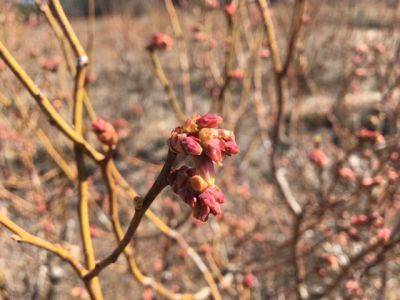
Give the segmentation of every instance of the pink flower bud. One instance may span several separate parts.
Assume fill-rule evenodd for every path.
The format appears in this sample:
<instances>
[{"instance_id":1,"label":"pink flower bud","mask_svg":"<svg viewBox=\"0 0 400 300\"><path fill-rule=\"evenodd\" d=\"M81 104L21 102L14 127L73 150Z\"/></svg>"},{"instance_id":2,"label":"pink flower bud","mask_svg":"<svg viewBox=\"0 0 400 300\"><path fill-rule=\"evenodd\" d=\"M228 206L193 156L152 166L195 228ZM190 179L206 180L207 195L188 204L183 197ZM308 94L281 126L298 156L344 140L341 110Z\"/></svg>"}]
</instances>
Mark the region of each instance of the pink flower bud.
<instances>
[{"instance_id":1,"label":"pink flower bud","mask_svg":"<svg viewBox=\"0 0 400 300\"><path fill-rule=\"evenodd\" d=\"M206 149L205 149L207 154L211 159L214 162L218 164L219 164L222 162L222 158L221 143L219 139L213 139L209 141L208 141L206 145Z\"/></svg>"},{"instance_id":2,"label":"pink flower bud","mask_svg":"<svg viewBox=\"0 0 400 300\"><path fill-rule=\"evenodd\" d=\"M111 123L107 122L102 119L99 119L92 123L92 129L97 136L98 140L103 143L111 147L116 145L118 141L118 135L115 129Z\"/></svg>"},{"instance_id":3,"label":"pink flower bud","mask_svg":"<svg viewBox=\"0 0 400 300\"><path fill-rule=\"evenodd\" d=\"M349 182L351 182L355 180L355 175L352 169L343 167L345 168L339 168L339 176L345 180Z\"/></svg>"},{"instance_id":4,"label":"pink flower bud","mask_svg":"<svg viewBox=\"0 0 400 300\"><path fill-rule=\"evenodd\" d=\"M225 196L221 189L217 186L216 185L209 187L208 190L211 194L212 193L216 201L220 204L224 204L225 202Z\"/></svg>"},{"instance_id":5,"label":"pink flower bud","mask_svg":"<svg viewBox=\"0 0 400 300\"><path fill-rule=\"evenodd\" d=\"M371 187L375 185L375 183L373 179L374 178L369 177L365 177L365 179L364 177L361 183L362 186L366 188Z\"/></svg>"},{"instance_id":6,"label":"pink flower bud","mask_svg":"<svg viewBox=\"0 0 400 300\"><path fill-rule=\"evenodd\" d=\"M234 80L243 81L243 80L245 76L245 75L244 71L240 70L234 70L230 71L228 75L229 77L230 78Z\"/></svg>"},{"instance_id":7,"label":"pink flower bud","mask_svg":"<svg viewBox=\"0 0 400 300\"><path fill-rule=\"evenodd\" d=\"M175 132L172 132L170 139L170 147L175 153L179 153L180 154L185 153L184 149L182 145L182 141L186 139L187 135L183 133L178 133L174 131Z\"/></svg>"},{"instance_id":8,"label":"pink flower bud","mask_svg":"<svg viewBox=\"0 0 400 300\"><path fill-rule=\"evenodd\" d=\"M168 178L168 182L175 193L181 197L189 206L193 208L193 214L195 218L204 222L207 221L210 213L216 216L221 215L221 206L225 201L225 196L219 187L214 185L200 175L195 173L199 170L185 166L183 166L173 171L172 171ZM206 166L213 163L207 163L205 162L201 165Z\"/></svg>"},{"instance_id":9,"label":"pink flower bud","mask_svg":"<svg viewBox=\"0 0 400 300\"><path fill-rule=\"evenodd\" d=\"M323 151L319 149L314 149L310 154L310 160L317 166L321 168L322 168L326 166L328 162L328 158L327 157Z\"/></svg>"},{"instance_id":10,"label":"pink flower bud","mask_svg":"<svg viewBox=\"0 0 400 300\"><path fill-rule=\"evenodd\" d=\"M331 268L336 271L340 268L339 261L338 263L338 259L335 255L329 254L325 254L323 257L323 258L330 267Z\"/></svg>"},{"instance_id":11,"label":"pink flower bud","mask_svg":"<svg viewBox=\"0 0 400 300\"><path fill-rule=\"evenodd\" d=\"M223 122L223 118L215 114L208 113L204 115L197 119L197 125L202 128L218 128L221 123Z\"/></svg>"},{"instance_id":12,"label":"pink flower bud","mask_svg":"<svg viewBox=\"0 0 400 300\"><path fill-rule=\"evenodd\" d=\"M230 3L225 6L225 12L228 16L232 17L235 14L236 10L236 5L234 3Z\"/></svg>"},{"instance_id":13,"label":"pink flower bud","mask_svg":"<svg viewBox=\"0 0 400 300\"><path fill-rule=\"evenodd\" d=\"M250 273L246 275L245 275L242 282L243 286L247 288L251 289L255 287L257 282L257 278L252 274Z\"/></svg>"},{"instance_id":14,"label":"pink flower bud","mask_svg":"<svg viewBox=\"0 0 400 300\"><path fill-rule=\"evenodd\" d=\"M384 45L381 43L377 43L373 45L373 46L374 52L375 50L378 54L382 54L381 55L386 53L386 49L385 45Z\"/></svg>"},{"instance_id":15,"label":"pink flower bud","mask_svg":"<svg viewBox=\"0 0 400 300\"><path fill-rule=\"evenodd\" d=\"M392 161L396 161L398 160L400 156L398 152L392 152L390 156L390 160Z\"/></svg>"},{"instance_id":16,"label":"pink flower bud","mask_svg":"<svg viewBox=\"0 0 400 300\"><path fill-rule=\"evenodd\" d=\"M101 229L95 226L91 225L90 228L90 236L93 238L99 238L103 236L104 236L104 231Z\"/></svg>"},{"instance_id":17,"label":"pink flower bud","mask_svg":"<svg viewBox=\"0 0 400 300\"><path fill-rule=\"evenodd\" d=\"M209 207L210 211L210 213L216 216L221 214L221 210L220 203L217 202L215 197L214 195L214 191L210 188L209 188L199 195L199 200Z\"/></svg>"},{"instance_id":18,"label":"pink flower bud","mask_svg":"<svg viewBox=\"0 0 400 300\"><path fill-rule=\"evenodd\" d=\"M154 294L154 293L151 288L147 288L142 291L142 299L145 300L153 300L155 295Z\"/></svg>"},{"instance_id":19,"label":"pink flower bud","mask_svg":"<svg viewBox=\"0 0 400 300\"><path fill-rule=\"evenodd\" d=\"M203 150L199 142L201 141L197 138L192 136L188 136L181 140L182 149L183 148L186 154L195 155L201 155L201 154Z\"/></svg>"},{"instance_id":20,"label":"pink flower bud","mask_svg":"<svg viewBox=\"0 0 400 300\"><path fill-rule=\"evenodd\" d=\"M390 169L387 171L387 175L390 182L393 183L397 181L400 177L399 173L395 170L394 169Z\"/></svg>"},{"instance_id":21,"label":"pink flower bud","mask_svg":"<svg viewBox=\"0 0 400 300\"><path fill-rule=\"evenodd\" d=\"M173 44L173 40L169 35L158 32L152 36L147 46L147 49L150 50L163 50L163 51L172 49Z\"/></svg>"},{"instance_id":22,"label":"pink flower bud","mask_svg":"<svg viewBox=\"0 0 400 300\"><path fill-rule=\"evenodd\" d=\"M364 128L359 131L357 137L361 140L366 141L368 140L373 142L377 144L382 143L384 143L385 139L382 134L377 131L369 130Z\"/></svg>"},{"instance_id":23,"label":"pink flower bud","mask_svg":"<svg viewBox=\"0 0 400 300\"><path fill-rule=\"evenodd\" d=\"M193 217L204 222L206 222L208 219L210 212L210 208L203 202L198 202L194 208L193 211Z\"/></svg>"},{"instance_id":24,"label":"pink flower bud","mask_svg":"<svg viewBox=\"0 0 400 300\"><path fill-rule=\"evenodd\" d=\"M205 33L198 31L193 34L193 39L198 42L203 42L207 40L207 35Z\"/></svg>"},{"instance_id":25,"label":"pink flower bud","mask_svg":"<svg viewBox=\"0 0 400 300\"><path fill-rule=\"evenodd\" d=\"M353 226L361 226L366 225L369 221L370 220L369 217L363 214L361 215L353 216L351 219L350 224Z\"/></svg>"},{"instance_id":26,"label":"pink flower bud","mask_svg":"<svg viewBox=\"0 0 400 300\"><path fill-rule=\"evenodd\" d=\"M261 49L259 52L259 54L260 58L265 59L269 58L270 56L270 51L267 49Z\"/></svg>"},{"instance_id":27,"label":"pink flower bud","mask_svg":"<svg viewBox=\"0 0 400 300\"><path fill-rule=\"evenodd\" d=\"M218 132L218 138L222 139L226 141L234 140L235 139L235 135L234 135L233 131L224 129L219 129Z\"/></svg>"},{"instance_id":28,"label":"pink flower bud","mask_svg":"<svg viewBox=\"0 0 400 300\"><path fill-rule=\"evenodd\" d=\"M213 185L215 180L215 170L213 162L207 157L202 157L198 162L198 164L197 169L199 173L209 184L209 185Z\"/></svg>"},{"instance_id":29,"label":"pink flower bud","mask_svg":"<svg viewBox=\"0 0 400 300\"><path fill-rule=\"evenodd\" d=\"M198 132L197 119L200 117L197 115L194 116L186 120L181 128L186 133L191 133L193 134Z\"/></svg>"},{"instance_id":30,"label":"pink flower bud","mask_svg":"<svg viewBox=\"0 0 400 300\"><path fill-rule=\"evenodd\" d=\"M384 226L384 220L382 216L376 216L373 221L373 226L376 228L380 228Z\"/></svg>"},{"instance_id":31,"label":"pink flower bud","mask_svg":"<svg viewBox=\"0 0 400 300\"><path fill-rule=\"evenodd\" d=\"M94 122L92 124L92 129L96 134L100 134L104 132L106 129L106 121L100 118L101 119L98 119Z\"/></svg>"},{"instance_id":32,"label":"pink flower bud","mask_svg":"<svg viewBox=\"0 0 400 300\"><path fill-rule=\"evenodd\" d=\"M158 273L163 271L164 267L164 262L161 258L157 258L153 263L153 270Z\"/></svg>"},{"instance_id":33,"label":"pink flower bud","mask_svg":"<svg viewBox=\"0 0 400 300\"><path fill-rule=\"evenodd\" d=\"M222 149L223 153L230 156L233 155L238 154L240 151L239 147L236 142L237 141L231 140L229 141L223 141L222 144Z\"/></svg>"},{"instance_id":34,"label":"pink flower bud","mask_svg":"<svg viewBox=\"0 0 400 300\"><path fill-rule=\"evenodd\" d=\"M385 228L381 229L378 233L378 235L377 235L379 240L383 241L385 243L389 242L391 237L392 232L391 229L387 228Z\"/></svg>"},{"instance_id":35,"label":"pink flower bud","mask_svg":"<svg viewBox=\"0 0 400 300\"><path fill-rule=\"evenodd\" d=\"M208 254L212 253L212 247L208 244L204 244L206 245L202 245L199 249L199 252L203 254Z\"/></svg>"},{"instance_id":36,"label":"pink flower bud","mask_svg":"<svg viewBox=\"0 0 400 300\"><path fill-rule=\"evenodd\" d=\"M355 294L357 296L361 296L362 292L361 288L360 287L359 282L356 280L348 280L345 285L346 289L349 294Z\"/></svg>"}]
</instances>

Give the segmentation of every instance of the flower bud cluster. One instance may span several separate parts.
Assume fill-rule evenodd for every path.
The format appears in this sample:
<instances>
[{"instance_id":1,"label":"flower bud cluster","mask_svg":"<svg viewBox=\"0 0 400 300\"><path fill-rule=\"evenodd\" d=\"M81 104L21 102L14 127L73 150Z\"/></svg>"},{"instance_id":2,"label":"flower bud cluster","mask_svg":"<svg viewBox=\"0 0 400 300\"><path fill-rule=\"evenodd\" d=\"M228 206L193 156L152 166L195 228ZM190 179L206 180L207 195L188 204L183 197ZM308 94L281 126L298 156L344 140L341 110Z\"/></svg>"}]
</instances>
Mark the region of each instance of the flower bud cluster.
<instances>
[{"instance_id":1,"label":"flower bud cluster","mask_svg":"<svg viewBox=\"0 0 400 300\"><path fill-rule=\"evenodd\" d=\"M234 132L218 128L223 120L220 116L208 113L202 116L197 115L187 120L183 125L178 127L171 132L170 145L171 150L179 154L190 156L195 160L196 167L183 166L171 172L169 179L169 183L175 193L181 197L193 210L194 217L204 222L208 220L209 214L212 214L216 216L221 214L221 206L225 201L225 196L219 187L215 185L215 165L221 165L224 157L233 155L239 153L239 148L235 140Z\"/></svg>"},{"instance_id":2,"label":"flower bud cluster","mask_svg":"<svg viewBox=\"0 0 400 300\"><path fill-rule=\"evenodd\" d=\"M221 164L224 156L230 156L239 153L239 148L235 140L234 134L232 131L218 128L223 120L220 116L208 113L202 116L195 116L187 120L182 126L178 127L172 132L170 140L170 146L173 151L179 154L183 154L195 156L205 156L218 165Z\"/></svg>"}]
</instances>

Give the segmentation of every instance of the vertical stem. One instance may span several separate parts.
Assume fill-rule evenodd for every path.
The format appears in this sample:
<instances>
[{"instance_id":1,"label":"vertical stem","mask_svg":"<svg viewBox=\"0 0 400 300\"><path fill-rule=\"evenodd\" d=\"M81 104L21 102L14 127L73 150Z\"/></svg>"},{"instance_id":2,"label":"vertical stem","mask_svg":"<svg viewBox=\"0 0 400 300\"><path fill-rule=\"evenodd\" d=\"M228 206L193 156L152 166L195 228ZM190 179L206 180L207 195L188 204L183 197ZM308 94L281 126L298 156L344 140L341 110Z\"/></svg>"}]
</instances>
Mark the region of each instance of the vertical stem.
<instances>
[{"instance_id":1,"label":"vertical stem","mask_svg":"<svg viewBox=\"0 0 400 300\"><path fill-rule=\"evenodd\" d=\"M86 71L88 63L88 58L84 49L78 39L59 1L60 0L51 0L50 3L56 17L77 58L77 62L75 78L74 97L74 103L73 122L76 133L83 136L83 108L85 93L85 85ZM90 269L94 268L96 264L92 240L90 234L90 227L88 201L88 185L84 157L84 153L81 146L75 143L74 148L75 157L78 173L78 187L79 201L78 210L81 235L87 268ZM85 284L90 294L93 299L103 299L99 278L97 276L89 280L85 279Z\"/></svg>"},{"instance_id":2,"label":"vertical stem","mask_svg":"<svg viewBox=\"0 0 400 300\"><path fill-rule=\"evenodd\" d=\"M306 8L306 0L296 0L292 18L291 35L289 39L287 51L286 58L285 62L282 68L281 75L285 76L293 59L293 56L296 50L297 42L302 23L303 16L305 12Z\"/></svg>"},{"instance_id":3,"label":"vertical stem","mask_svg":"<svg viewBox=\"0 0 400 300\"><path fill-rule=\"evenodd\" d=\"M154 50L150 50L149 52L151 60L154 70L155 74L159 80L163 87L167 95L167 97L171 107L173 110L178 121L180 122L184 122L186 118L180 107L179 103L171 83L170 82L166 76L162 68L161 63L158 56L156 51Z\"/></svg>"},{"instance_id":4,"label":"vertical stem","mask_svg":"<svg viewBox=\"0 0 400 300\"><path fill-rule=\"evenodd\" d=\"M287 72L293 57L299 32L301 27L301 20L305 10L306 0L298 0L296 1L293 15L291 36L288 43L288 51L285 63L283 66L276 35L275 28L272 18L271 11L266 0L257 0L262 13L265 28L268 40L268 44L271 54L273 65L276 92L278 108L276 117L272 133L272 144L271 167L274 172L276 171L276 162L277 148L280 140L285 110L286 101L284 93L285 87L285 80Z\"/></svg>"},{"instance_id":5,"label":"vertical stem","mask_svg":"<svg viewBox=\"0 0 400 300\"><path fill-rule=\"evenodd\" d=\"M224 78L224 82L219 93L216 105L217 105L217 112L222 115L224 110L224 104L227 91L228 93L231 80L229 74L232 70L234 61L235 45L236 33L235 16L231 16L227 15L228 31L229 44L225 52Z\"/></svg>"},{"instance_id":6,"label":"vertical stem","mask_svg":"<svg viewBox=\"0 0 400 300\"><path fill-rule=\"evenodd\" d=\"M60 0L50 0L50 6L59 22L62 30L63 30L76 56L79 57L85 55L85 51L82 46L73 29L59 1Z\"/></svg>"},{"instance_id":7,"label":"vertical stem","mask_svg":"<svg viewBox=\"0 0 400 300\"><path fill-rule=\"evenodd\" d=\"M165 0L165 5L170 18L175 37L178 42L179 58L182 75L182 82L184 98L185 110L185 114L191 114L193 109L192 97L191 97L190 74L190 66L189 62L186 42L185 42L182 29L172 0Z\"/></svg>"},{"instance_id":8,"label":"vertical stem","mask_svg":"<svg viewBox=\"0 0 400 300\"><path fill-rule=\"evenodd\" d=\"M275 84L277 103L278 108L271 137L272 141L271 166L274 173L276 170L276 160L277 148L280 140L281 130L283 119L285 107L284 88L283 76L281 76L282 67L282 63L279 49L276 36L275 29L272 18L270 9L266 0L258 0L259 5L262 13L266 35L267 33L268 44L271 54L273 65Z\"/></svg>"},{"instance_id":9,"label":"vertical stem","mask_svg":"<svg viewBox=\"0 0 400 300\"><path fill-rule=\"evenodd\" d=\"M93 69L93 49L95 30L95 0L88 0L88 19L87 40L87 53L89 58L89 62L88 71L89 75L92 75Z\"/></svg>"},{"instance_id":10,"label":"vertical stem","mask_svg":"<svg viewBox=\"0 0 400 300\"><path fill-rule=\"evenodd\" d=\"M302 289L301 283L302 285L302 275L300 269L300 261L299 263L300 258L298 254L298 245L300 237L300 228L302 219L302 215L294 215L293 227L292 230L291 253L292 258L293 262L295 281L295 286L296 286L295 290L297 299L303 299L301 288Z\"/></svg>"},{"instance_id":11,"label":"vertical stem","mask_svg":"<svg viewBox=\"0 0 400 300\"><path fill-rule=\"evenodd\" d=\"M95 258L92 240L90 234L90 227L88 201L88 185L84 157L84 153L80 145L74 143L74 150L78 175L78 190L79 198L78 211L81 235L85 258L86 266L89 270L95 267ZM87 62L87 57L85 61L82 56L78 61L74 93L74 106L73 121L76 132L82 135L83 131L83 101L85 78ZM102 293L98 276L85 283L88 288L90 294L93 299L102 299Z\"/></svg>"}]
</instances>

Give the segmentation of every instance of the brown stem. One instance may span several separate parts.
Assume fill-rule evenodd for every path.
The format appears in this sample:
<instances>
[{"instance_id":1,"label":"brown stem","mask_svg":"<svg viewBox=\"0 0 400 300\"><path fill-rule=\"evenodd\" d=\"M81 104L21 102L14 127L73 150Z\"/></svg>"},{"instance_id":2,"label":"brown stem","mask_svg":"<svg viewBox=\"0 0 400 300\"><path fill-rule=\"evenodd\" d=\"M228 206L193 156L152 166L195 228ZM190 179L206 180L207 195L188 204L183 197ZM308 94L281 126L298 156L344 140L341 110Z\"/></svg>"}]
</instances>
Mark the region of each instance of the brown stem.
<instances>
[{"instance_id":1,"label":"brown stem","mask_svg":"<svg viewBox=\"0 0 400 300\"><path fill-rule=\"evenodd\" d=\"M120 222L118 210L118 202L115 181L113 177L113 166L110 161L106 161L102 166L103 177L106 183L108 191L110 207L110 217L114 233L118 243L120 243L124 236L122 227ZM132 274L137 281L141 284L150 286L156 291L163 297L167 299L178 299L182 298L182 294L177 294L163 286L161 283L157 282L152 278L145 276L140 270L136 262L132 247L129 245L127 245L123 252L124 252L128 265Z\"/></svg>"},{"instance_id":2,"label":"brown stem","mask_svg":"<svg viewBox=\"0 0 400 300\"><path fill-rule=\"evenodd\" d=\"M381 241L377 241L362 250L356 255L351 258L348 263L344 266L339 274L335 278L332 283L325 287L320 293L316 293L311 295L310 299L320 299L329 296L332 292L340 283L345 277L350 270L360 261L366 256L377 249L383 246ZM390 239L392 240L382 248L386 251L391 248L395 245L400 242L400 237Z\"/></svg>"},{"instance_id":3,"label":"brown stem","mask_svg":"<svg viewBox=\"0 0 400 300\"><path fill-rule=\"evenodd\" d=\"M135 210L134 215L126 232L124 236L118 245L110 255L98 263L96 264L95 268L88 273L85 277L86 280L90 280L92 278L96 276L105 268L112 263L114 263L132 239L140 223L142 218L154 200L163 189L168 185L167 178L174 163L176 158L176 154L170 150L168 153L165 163L160 173L150 189L143 200L141 208Z\"/></svg>"},{"instance_id":4,"label":"brown stem","mask_svg":"<svg viewBox=\"0 0 400 300\"><path fill-rule=\"evenodd\" d=\"M288 70L290 65L293 60L293 56L296 50L296 45L301 27L302 23L303 23L302 20L304 13L306 9L306 5L307 1L305 0L296 0L295 6L292 19L291 34L289 41L288 46L286 57L286 59L283 65L283 67L281 71L281 76L286 76Z\"/></svg>"},{"instance_id":5,"label":"brown stem","mask_svg":"<svg viewBox=\"0 0 400 300\"><path fill-rule=\"evenodd\" d=\"M218 95L217 103L217 111L219 114L223 114L224 107L225 97L229 89L231 81L229 74L232 70L233 66L234 52L235 47L236 27L234 16L227 15L228 31L229 45L226 50L225 54L224 77L224 81L220 91Z\"/></svg>"}]
</instances>

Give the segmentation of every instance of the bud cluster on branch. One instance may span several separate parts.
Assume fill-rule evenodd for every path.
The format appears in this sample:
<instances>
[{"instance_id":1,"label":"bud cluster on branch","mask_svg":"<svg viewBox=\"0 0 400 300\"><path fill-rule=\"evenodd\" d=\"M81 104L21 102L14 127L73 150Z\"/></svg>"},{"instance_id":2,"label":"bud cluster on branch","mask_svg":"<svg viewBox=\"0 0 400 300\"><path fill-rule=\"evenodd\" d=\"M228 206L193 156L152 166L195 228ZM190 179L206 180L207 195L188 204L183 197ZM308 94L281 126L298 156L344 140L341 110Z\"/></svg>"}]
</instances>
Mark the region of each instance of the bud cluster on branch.
<instances>
[{"instance_id":1,"label":"bud cluster on branch","mask_svg":"<svg viewBox=\"0 0 400 300\"><path fill-rule=\"evenodd\" d=\"M171 134L170 145L171 150L179 154L190 156L194 160L195 167L190 167L185 165L171 172L169 178L169 182L174 192L182 198L187 204L193 208L194 217L204 222L208 220L209 214L212 214L216 216L221 214L221 206L225 201L225 196L219 187L215 185L215 165L221 165L225 156L230 156L239 153L239 149L233 132L228 130L219 128L223 120L220 116L208 113L202 116L197 115L185 121L184 125L175 128Z\"/></svg>"}]
</instances>

